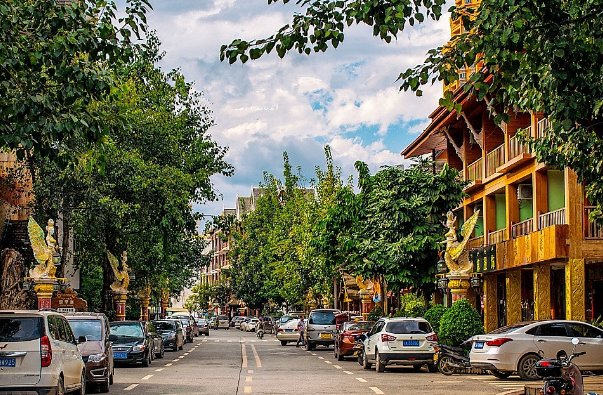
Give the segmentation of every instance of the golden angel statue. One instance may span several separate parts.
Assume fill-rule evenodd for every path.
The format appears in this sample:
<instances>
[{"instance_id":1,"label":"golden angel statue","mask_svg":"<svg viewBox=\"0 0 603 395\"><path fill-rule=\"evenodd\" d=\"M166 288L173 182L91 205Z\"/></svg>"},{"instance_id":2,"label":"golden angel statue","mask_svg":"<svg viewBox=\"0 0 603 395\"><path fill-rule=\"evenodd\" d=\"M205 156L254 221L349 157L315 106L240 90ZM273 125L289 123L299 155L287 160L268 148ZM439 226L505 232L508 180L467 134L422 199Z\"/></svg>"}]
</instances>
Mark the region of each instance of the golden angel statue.
<instances>
[{"instance_id":1,"label":"golden angel statue","mask_svg":"<svg viewBox=\"0 0 603 395\"><path fill-rule=\"evenodd\" d=\"M479 217L479 209L461 226L461 233L462 241L458 242L455 224L457 218L450 210L447 214L447 220L445 226L449 229L445 235L446 240L440 243L446 244L446 249L444 255L445 262L452 275L469 275L472 269L472 265L469 259L469 253L465 247L474 229Z\"/></svg>"},{"instance_id":2,"label":"golden angel statue","mask_svg":"<svg viewBox=\"0 0 603 395\"><path fill-rule=\"evenodd\" d=\"M127 252L125 251L122 253L121 270L118 269L119 263L117 258L108 251L107 252L107 256L114 273L115 277L115 281L111 284L110 288L117 293L127 293L127 289L129 284L129 276L128 272L132 270L127 266Z\"/></svg>"},{"instance_id":3,"label":"golden angel statue","mask_svg":"<svg viewBox=\"0 0 603 395\"><path fill-rule=\"evenodd\" d=\"M56 267L53 263L53 256L58 250L54 236L54 220L49 218L46 228L47 234L45 238L44 231L31 216L28 223L28 233L34 256L38 263L33 269L30 269L29 274L34 280L45 279L55 279Z\"/></svg>"}]
</instances>

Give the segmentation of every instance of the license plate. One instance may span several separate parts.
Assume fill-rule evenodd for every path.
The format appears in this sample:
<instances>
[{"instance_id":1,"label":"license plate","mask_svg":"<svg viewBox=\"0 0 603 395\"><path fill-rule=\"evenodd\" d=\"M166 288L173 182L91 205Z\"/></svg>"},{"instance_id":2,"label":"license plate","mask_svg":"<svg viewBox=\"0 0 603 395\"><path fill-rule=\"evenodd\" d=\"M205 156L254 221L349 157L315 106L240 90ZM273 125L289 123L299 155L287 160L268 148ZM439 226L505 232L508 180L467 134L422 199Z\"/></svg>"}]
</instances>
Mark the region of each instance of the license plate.
<instances>
[{"instance_id":1,"label":"license plate","mask_svg":"<svg viewBox=\"0 0 603 395\"><path fill-rule=\"evenodd\" d=\"M331 334L329 333L321 333L321 336L320 334L321 339L331 339Z\"/></svg>"},{"instance_id":2,"label":"license plate","mask_svg":"<svg viewBox=\"0 0 603 395\"><path fill-rule=\"evenodd\" d=\"M0 366L7 367L15 367L16 365L16 358L0 358Z\"/></svg>"},{"instance_id":3,"label":"license plate","mask_svg":"<svg viewBox=\"0 0 603 395\"><path fill-rule=\"evenodd\" d=\"M474 349L483 349L484 347L484 342L475 342L474 345Z\"/></svg>"},{"instance_id":4,"label":"license plate","mask_svg":"<svg viewBox=\"0 0 603 395\"><path fill-rule=\"evenodd\" d=\"M114 353L114 359L127 359L127 353Z\"/></svg>"},{"instance_id":5,"label":"license plate","mask_svg":"<svg viewBox=\"0 0 603 395\"><path fill-rule=\"evenodd\" d=\"M439 358L439 354L437 353L435 353L433 357L434 361L437 361Z\"/></svg>"},{"instance_id":6,"label":"license plate","mask_svg":"<svg viewBox=\"0 0 603 395\"><path fill-rule=\"evenodd\" d=\"M285 332L293 332L293 329L285 329Z\"/></svg>"},{"instance_id":7,"label":"license plate","mask_svg":"<svg viewBox=\"0 0 603 395\"><path fill-rule=\"evenodd\" d=\"M419 346L419 340L403 340L403 346Z\"/></svg>"}]
</instances>

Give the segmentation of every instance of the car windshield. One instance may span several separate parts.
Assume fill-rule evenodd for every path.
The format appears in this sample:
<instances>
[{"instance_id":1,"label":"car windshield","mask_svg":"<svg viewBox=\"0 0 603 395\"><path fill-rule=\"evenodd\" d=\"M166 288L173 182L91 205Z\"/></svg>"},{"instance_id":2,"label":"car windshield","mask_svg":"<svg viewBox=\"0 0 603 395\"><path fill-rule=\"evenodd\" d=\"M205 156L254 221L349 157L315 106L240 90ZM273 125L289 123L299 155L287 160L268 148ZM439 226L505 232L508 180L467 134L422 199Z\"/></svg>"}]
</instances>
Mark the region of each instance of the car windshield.
<instances>
[{"instance_id":1,"label":"car windshield","mask_svg":"<svg viewBox=\"0 0 603 395\"><path fill-rule=\"evenodd\" d=\"M309 319L309 323L311 324L324 325L335 325L335 314L332 312L312 312L310 315Z\"/></svg>"},{"instance_id":2,"label":"car windshield","mask_svg":"<svg viewBox=\"0 0 603 395\"><path fill-rule=\"evenodd\" d=\"M38 339L43 331L43 321L41 317L21 317L17 318L13 317L0 317L0 342L11 342L28 341Z\"/></svg>"},{"instance_id":3,"label":"car windshield","mask_svg":"<svg viewBox=\"0 0 603 395\"><path fill-rule=\"evenodd\" d=\"M357 330L370 330L374 324L374 322L349 322L344 324L344 330L350 330L348 331Z\"/></svg>"},{"instance_id":4,"label":"car windshield","mask_svg":"<svg viewBox=\"0 0 603 395\"><path fill-rule=\"evenodd\" d=\"M141 326L138 324L111 324L111 333L118 336L127 337L133 337L140 338L144 337L144 335Z\"/></svg>"},{"instance_id":5,"label":"car windshield","mask_svg":"<svg viewBox=\"0 0 603 395\"><path fill-rule=\"evenodd\" d=\"M88 341L94 340L97 341L102 340L102 328L101 321L96 319L82 320L84 319L68 319L72 328L76 338L78 338L85 335Z\"/></svg>"},{"instance_id":6,"label":"car windshield","mask_svg":"<svg viewBox=\"0 0 603 395\"><path fill-rule=\"evenodd\" d=\"M522 322L516 324L502 327L489 332L489 334L503 334L512 332L516 330L524 327L528 325L533 322Z\"/></svg>"},{"instance_id":7,"label":"car windshield","mask_svg":"<svg viewBox=\"0 0 603 395\"><path fill-rule=\"evenodd\" d=\"M432 328L430 327L429 323L421 321L407 321L390 322L386 326L385 331L390 333L399 334L424 334L432 332Z\"/></svg>"},{"instance_id":8,"label":"car windshield","mask_svg":"<svg viewBox=\"0 0 603 395\"><path fill-rule=\"evenodd\" d=\"M153 322L153 323L158 331L170 331L175 330L175 324L171 322L159 321L158 321Z\"/></svg>"}]
</instances>

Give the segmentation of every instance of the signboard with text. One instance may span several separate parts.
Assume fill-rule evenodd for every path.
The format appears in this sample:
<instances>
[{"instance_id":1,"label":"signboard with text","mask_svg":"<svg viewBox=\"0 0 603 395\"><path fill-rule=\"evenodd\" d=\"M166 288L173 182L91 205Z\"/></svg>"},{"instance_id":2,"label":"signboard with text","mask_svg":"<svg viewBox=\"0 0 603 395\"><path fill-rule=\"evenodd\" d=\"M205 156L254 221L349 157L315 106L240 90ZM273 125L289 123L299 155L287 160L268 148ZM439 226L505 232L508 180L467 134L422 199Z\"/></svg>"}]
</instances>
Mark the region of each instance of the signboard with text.
<instances>
[{"instance_id":1,"label":"signboard with text","mask_svg":"<svg viewBox=\"0 0 603 395\"><path fill-rule=\"evenodd\" d=\"M469 251L469 258L473 265L473 272L482 273L496 270L496 244L491 246L487 246L474 249Z\"/></svg>"}]
</instances>

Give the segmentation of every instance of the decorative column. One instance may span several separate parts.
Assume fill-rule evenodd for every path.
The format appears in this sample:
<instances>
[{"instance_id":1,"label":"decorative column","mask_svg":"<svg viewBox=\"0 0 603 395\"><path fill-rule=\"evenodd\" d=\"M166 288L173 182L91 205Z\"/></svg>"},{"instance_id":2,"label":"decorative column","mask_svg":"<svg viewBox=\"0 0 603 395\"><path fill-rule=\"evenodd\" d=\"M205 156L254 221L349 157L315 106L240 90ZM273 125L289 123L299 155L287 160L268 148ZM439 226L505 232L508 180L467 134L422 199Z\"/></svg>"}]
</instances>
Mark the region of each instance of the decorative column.
<instances>
[{"instance_id":1,"label":"decorative column","mask_svg":"<svg viewBox=\"0 0 603 395\"><path fill-rule=\"evenodd\" d=\"M55 278L41 279L43 278L35 280L34 290L36 294L38 301L38 309L51 309L52 307L51 303L54 289L54 285L58 280Z\"/></svg>"},{"instance_id":2,"label":"decorative column","mask_svg":"<svg viewBox=\"0 0 603 395\"><path fill-rule=\"evenodd\" d=\"M506 276L507 321L507 325L511 325L516 323L521 322L521 269L512 269L507 271Z\"/></svg>"},{"instance_id":3,"label":"decorative column","mask_svg":"<svg viewBox=\"0 0 603 395\"><path fill-rule=\"evenodd\" d=\"M457 301L462 300L467 298L468 291L470 287L470 276L466 275L458 275L450 274L446 277L449 279L448 288L450 289L452 296L452 301L453 303Z\"/></svg>"},{"instance_id":4,"label":"decorative column","mask_svg":"<svg viewBox=\"0 0 603 395\"><path fill-rule=\"evenodd\" d=\"M551 297L550 286L551 288L550 279L550 266L547 262L543 264L540 264L534 267L533 273L534 275L533 279L534 295L534 320L547 320L551 319Z\"/></svg>"},{"instance_id":5,"label":"decorative column","mask_svg":"<svg viewBox=\"0 0 603 395\"><path fill-rule=\"evenodd\" d=\"M166 313L169 303L169 293L165 290L162 291L161 308L161 318L165 318L166 317Z\"/></svg>"},{"instance_id":6,"label":"decorative column","mask_svg":"<svg viewBox=\"0 0 603 395\"><path fill-rule=\"evenodd\" d=\"M566 300L566 318L572 320L585 321L585 259L569 259L565 272Z\"/></svg>"},{"instance_id":7,"label":"decorative column","mask_svg":"<svg viewBox=\"0 0 603 395\"><path fill-rule=\"evenodd\" d=\"M490 275L484 275L484 297L485 301L484 310L484 328L486 333L498 328L498 309L497 302L498 298L497 291L497 276L495 273Z\"/></svg>"},{"instance_id":8,"label":"decorative column","mask_svg":"<svg viewBox=\"0 0 603 395\"><path fill-rule=\"evenodd\" d=\"M141 308L140 315L141 320L145 322L149 320L148 314L148 310L150 298L151 289L147 286L146 288L138 292L138 296L141 304Z\"/></svg>"},{"instance_id":9,"label":"decorative column","mask_svg":"<svg viewBox=\"0 0 603 395\"><path fill-rule=\"evenodd\" d=\"M361 312L363 316L363 317L366 321L368 315L374 306L374 302L373 301L371 292L365 289L359 292L359 293L361 300L361 308L362 308Z\"/></svg>"},{"instance_id":10,"label":"decorative column","mask_svg":"<svg viewBox=\"0 0 603 395\"><path fill-rule=\"evenodd\" d=\"M123 292L116 292L113 297L116 307L116 321L125 321L125 306L127 298L127 291Z\"/></svg>"}]
</instances>

